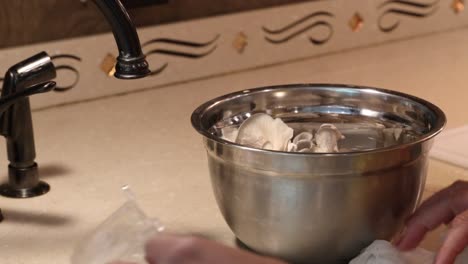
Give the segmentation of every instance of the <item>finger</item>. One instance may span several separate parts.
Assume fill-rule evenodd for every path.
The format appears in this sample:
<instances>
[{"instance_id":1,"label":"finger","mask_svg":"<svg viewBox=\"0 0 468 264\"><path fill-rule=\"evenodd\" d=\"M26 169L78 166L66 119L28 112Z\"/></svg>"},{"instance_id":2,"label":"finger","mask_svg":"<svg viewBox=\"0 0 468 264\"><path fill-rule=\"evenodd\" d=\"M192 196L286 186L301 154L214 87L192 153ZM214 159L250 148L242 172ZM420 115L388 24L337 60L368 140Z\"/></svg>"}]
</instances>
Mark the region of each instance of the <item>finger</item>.
<instances>
[{"instance_id":1,"label":"finger","mask_svg":"<svg viewBox=\"0 0 468 264\"><path fill-rule=\"evenodd\" d=\"M146 246L147 257L147 261L151 264L163 263L168 264L196 264L200 263L209 264L219 264L217 263L232 264L243 263L247 264L251 263L260 264L285 264L284 262L265 257L260 256L238 249L231 248L209 240L196 237L165 236L160 236L148 242Z\"/></svg>"},{"instance_id":2,"label":"finger","mask_svg":"<svg viewBox=\"0 0 468 264\"><path fill-rule=\"evenodd\" d=\"M401 235L399 241L396 241L396 246L401 250L410 250L416 247L423 239L428 231L434 229L439 225L452 219L454 215L449 206L450 194L454 187L450 186L432 196L421 204L414 214L407 220L405 229Z\"/></svg>"},{"instance_id":3,"label":"finger","mask_svg":"<svg viewBox=\"0 0 468 264\"><path fill-rule=\"evenodd\" d=\"M435 264L452 264L455 260L457 256L461 253L468 244L468 210L462 214L456 217L452 226L449 230L447 236L444 241L442 245L436 258Z\"/></svg>"},{"instance_id":4,"label":"finger","mask_svg":"<svg viewBox=\"0 0 468 264\"><path fill-rule=\"evenodd\" d=\"M405 231L400 240L396 245L400 250L409 250L415 248L422 240L427 232L434 229L443 223L447 223L453 220L455 215L468 209L468 183L466 182L458 181L447 188L439 192L424 202L410 218L407 222Z\"/></svg>"},{"instance_id":5,"label":"finger","mask_svg":"<svg viewBox=\"0 0 468 264\"><path fill-rule=\"evenodd\" d=\"M191 260L195 261L199 258L198 253L198 245L195 245L195 242L188 238L183 238L171 235L160 235L153 239L148 242L145 247L147 261L151 264L163 263L166 264L174 263L178 263L182 264L187 263Z\"/></svg>"}]
</instances>

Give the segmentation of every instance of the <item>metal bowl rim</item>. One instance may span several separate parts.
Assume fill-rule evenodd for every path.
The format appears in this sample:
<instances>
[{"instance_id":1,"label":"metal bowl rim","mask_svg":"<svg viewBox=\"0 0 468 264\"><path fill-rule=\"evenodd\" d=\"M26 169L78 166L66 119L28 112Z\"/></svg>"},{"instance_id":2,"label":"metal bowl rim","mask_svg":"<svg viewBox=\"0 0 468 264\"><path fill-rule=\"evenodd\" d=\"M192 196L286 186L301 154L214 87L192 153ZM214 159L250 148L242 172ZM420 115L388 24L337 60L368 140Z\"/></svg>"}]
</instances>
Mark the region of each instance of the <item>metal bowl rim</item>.
<instances>
[{"instance_id":1,"label":"metal bowl rim","mask_svg":"<svg viewBox=\"0 0 468 264\"><path fill-rule=\"evenodd\" d=\"M418 97L401 92L387 89L363 86L344 84L316 83L303 83L299 84L292 84L267 86L243 90L226 94L212 99L204 103L195 109L191 116L191 122L194 129L203 136L220 144L227 145L249 151L274 154L278 155L299 156L341 156L367 154L391 151L409 147L416 145L431 139L442 131L446 123L446 117L443 111L438 107L430 102ZM343 89L366 90L384 94L392 95L409 99L426 107L434 113L437 118L436 123L430 131L417 140L412 142L381 148L359 151L331 153L312 153L279 151L254 148L242 145L219 138L208 132L204 129L199 121L206 109L227 100L232 100L237 98L251 95L257 93L269 92L273 90L286 89L289 88L338 88Z\"/></svg>"}]
</instances>

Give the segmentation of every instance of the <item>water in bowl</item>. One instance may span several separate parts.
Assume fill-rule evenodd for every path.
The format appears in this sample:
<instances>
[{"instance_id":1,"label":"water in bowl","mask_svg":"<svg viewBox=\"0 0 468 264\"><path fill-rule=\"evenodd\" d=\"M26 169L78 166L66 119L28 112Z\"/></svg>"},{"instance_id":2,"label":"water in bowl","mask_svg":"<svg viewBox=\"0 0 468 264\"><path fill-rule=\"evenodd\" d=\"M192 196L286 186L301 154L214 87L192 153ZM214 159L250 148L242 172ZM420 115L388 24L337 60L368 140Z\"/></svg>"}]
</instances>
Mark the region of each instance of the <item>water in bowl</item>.
<instances>
[{"instance_id":1,"label":"water in bowl","mask_svg":"<svg viewBox=\"0 0 468 264\"><path fill-rule=\"evenodd\" d=\"M289 126L294 129L294 136L305 131L315 133L322 124L326 123L333 124L346 137L338 142L339 152L348 152L365 151L387 147L411 142L416 140L425 132L423 127L417 127L409 122L405 122L397 121L380 117L372 117L360 115L356 115L329 113L306 113L308 114L282 115L275 115L275 117L279 117ZM213 125L209 131L215 136L220 137L223 135L223 131L227 131L238 128L249 117L254 113L244 113L226 118Z\"/></svg>"}]
</instances>

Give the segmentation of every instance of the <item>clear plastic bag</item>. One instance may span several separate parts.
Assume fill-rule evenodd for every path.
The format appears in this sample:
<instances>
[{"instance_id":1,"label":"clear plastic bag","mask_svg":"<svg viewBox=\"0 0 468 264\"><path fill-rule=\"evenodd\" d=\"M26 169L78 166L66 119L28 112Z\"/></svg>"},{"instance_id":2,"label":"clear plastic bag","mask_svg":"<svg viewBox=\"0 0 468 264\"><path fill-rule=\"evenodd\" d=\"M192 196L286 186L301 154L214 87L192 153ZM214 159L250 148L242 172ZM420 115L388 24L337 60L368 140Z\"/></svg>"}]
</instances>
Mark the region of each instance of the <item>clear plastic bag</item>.
<instances>
[{"instance_id":1,"label":"clear plastic bag","mask_svg":"<svg viewBox=\"0 0 468 264\"><path fill-rule=\"evenodd\" d=\"M127 195L128 200L102 223L90 234L77 245L71 259L71 264L104 264L111 263L118 260L141 264L145 263L144 245L149 238L164 230L164 228L158 220L148 218L144 212L139 207L135 200L133 195L126 185L122 188Z\"/></svg>"}]
</instances>

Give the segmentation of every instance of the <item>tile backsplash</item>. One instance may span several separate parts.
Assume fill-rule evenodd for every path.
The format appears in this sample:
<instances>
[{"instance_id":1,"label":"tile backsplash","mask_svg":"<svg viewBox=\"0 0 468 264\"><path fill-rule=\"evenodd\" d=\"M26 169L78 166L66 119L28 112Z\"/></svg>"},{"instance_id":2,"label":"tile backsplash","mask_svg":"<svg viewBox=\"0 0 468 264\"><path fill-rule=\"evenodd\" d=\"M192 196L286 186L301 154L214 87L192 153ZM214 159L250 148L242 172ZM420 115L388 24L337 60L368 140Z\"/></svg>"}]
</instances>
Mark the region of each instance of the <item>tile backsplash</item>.
<instances>
[{"instance_id":1,"label":"tile backsplash","mask_svg":"<svg viewBox=\"0 0 468 264\"><path fill-rule=\"evenodd\" d=\"M220 16L143 28L138 31L154 75L148 78L134 81L120 81L108 76L117 50L111 34L99 35L8 49L0 51L0 70L5 71L8 66L44 49L51 54L73 54L83 59L81 62L63 59L60 63L70 63L80 70L80 79L78 85L69 91L60 95L43 95L35 97L32 103L35 108L105 96L192 80L200 78L275 64L352 49L464 27L468 24L467 11L463 10L464 4L461 0L326 0L299 3ZM65 70L60 72L58 82L64 87L75 79L72 73L68 79ZM402 53L393 56L406 56Z\"/></svg>"}]
</instances>

